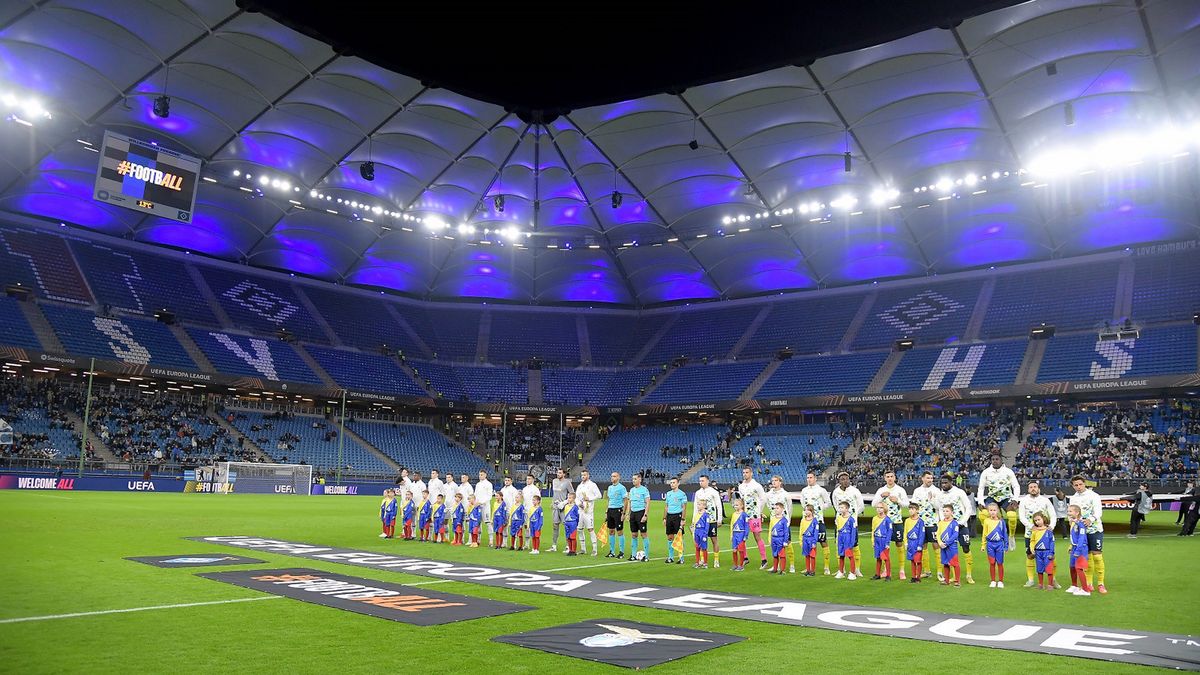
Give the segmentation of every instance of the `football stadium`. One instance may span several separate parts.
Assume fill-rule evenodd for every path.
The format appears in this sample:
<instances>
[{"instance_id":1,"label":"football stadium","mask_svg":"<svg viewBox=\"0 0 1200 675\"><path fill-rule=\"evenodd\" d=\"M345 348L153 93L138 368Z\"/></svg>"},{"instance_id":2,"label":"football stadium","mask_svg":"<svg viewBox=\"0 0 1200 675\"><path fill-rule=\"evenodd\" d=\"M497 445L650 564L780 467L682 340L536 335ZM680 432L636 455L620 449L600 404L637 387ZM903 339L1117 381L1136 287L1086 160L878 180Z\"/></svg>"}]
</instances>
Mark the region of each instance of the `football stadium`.
<instances>
[{"instance_id":1,"label":"football stadium","mask_svg":"<svg viewBox=\"0 0 1200 675\"><path fill-rule=\"evenodd\" d=\"M268 0L15 0L0 4L0 533L2 672L382 672L416 663L447 672L528 672L940 671L1137 673L1200 669L1200 582L1194 533L1200 514L1200 7L1196 0L850 0L789 6L308 2Z\"/></svg>"}]
</instances>

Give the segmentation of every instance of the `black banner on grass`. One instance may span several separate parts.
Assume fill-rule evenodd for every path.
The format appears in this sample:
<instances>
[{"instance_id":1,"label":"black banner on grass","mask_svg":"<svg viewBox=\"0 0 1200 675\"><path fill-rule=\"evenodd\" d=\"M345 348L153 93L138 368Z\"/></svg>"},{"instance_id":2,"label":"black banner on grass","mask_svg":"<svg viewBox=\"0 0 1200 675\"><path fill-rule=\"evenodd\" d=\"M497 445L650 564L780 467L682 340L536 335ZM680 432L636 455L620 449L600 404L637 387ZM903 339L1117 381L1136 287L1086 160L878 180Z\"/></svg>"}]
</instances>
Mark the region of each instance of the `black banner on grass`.
<instances>
[{"instance_id":1,"label":"black banner on grass","mask_svg":"<svg viewBox=\"0 0 1200 675\"><path fill-rule=\"evenodd\" d=\"M646 668L741 641L746 638L716 633L615 619L598 619L573 624L551 627L523 633L494 637L493 641L614 665L637 669Z\"/></svg>"},{"instance_id":2,"label":"black banner on grass","mask_svg":"<svg viewBox=\"0 0 1200 675\"><path fill-rule=\"evenodd\" d=\"M506 614L533 609L532 607L474 597L429 591L419 588L347 576L306 568L250 570L198 574L203 577L302 601L420 626L440 625L460 621Z\"/></svg>"},{"instance_id":3,"label":"black banner on grass","mask_svg":"<svg viewBox=\"0 0 1200 675\"><path fill-rule=\"evenodd\" d=\"M990 617L949 614L923 610L879 608L722 593L638 584L611 580L473 565L460 562L435 560L245 536L190 537L191 540L310 559L552 595L706 615L955 644L1104 660L1189 670L1200 670L1200 638L1184 635ZM1079 616L1095 619L1105 606L1103 596L1079 598L1062 594L1060 600L1077 608Z\"/></svg>"}]
</instances>

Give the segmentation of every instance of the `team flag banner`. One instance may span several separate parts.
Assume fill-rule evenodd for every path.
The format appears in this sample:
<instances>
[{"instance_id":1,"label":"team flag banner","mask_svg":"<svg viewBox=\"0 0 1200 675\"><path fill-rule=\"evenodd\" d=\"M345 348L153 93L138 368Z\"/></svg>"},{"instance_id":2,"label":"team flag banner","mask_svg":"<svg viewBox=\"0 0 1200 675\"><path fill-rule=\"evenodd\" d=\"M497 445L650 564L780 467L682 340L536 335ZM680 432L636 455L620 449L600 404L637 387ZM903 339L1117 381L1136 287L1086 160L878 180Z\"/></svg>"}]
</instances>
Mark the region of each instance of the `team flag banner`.
<instances>
[{"instance_id":1,"label":"team flag banner","mask_svg":"<svg viewBox=\"0 0 1200 675\"><path fill-rule=\"evenodd\" d=\"M1200 638L1186 635L1003 618L947 614L923 610L868 607L814 602L799 599L725 594L708 591L644 585L605 579L500 568L335 547L330 547L249 536L210 536L187 538L191 540L322 561L545 594L713 616L930 641L1200 671ZM1103 606L1101 597L1090 603L1073 601L1083 614L1088 606ZM1093 618L1100 615L1094 611L1086 614Z\"/></svg>"},{"instance_id":2,"label":"team flag banner","mask_svg":"<svg viewBox=\"0 0 1200 675\"><path fill-rule=\"evenodd\" d=\"M573 624L551 627L523 633L494 637L492 641L510 644L566 656L636 669L646 668L744 640L744 637L615 619L597 619Z\"/></svg>"},{"instance_id":3,"label":"team flag banner","mask_svg":"<svg viewBox=\"0 0 1200 675\"><path fill-rule=\"evenodd\" d=\"M264 560L235 555L213 554L197 554L193 553L170 556L150 556L128 557L124 559L148 565L167 568L176 567L213 567L233 565L254 564L264 563Z\"/></svg>"},{"instance_id":4,"label":"team flag banner","mask_svg":"<svg viewBox=\"0 0 1200 675\"><path fill-rule=\"evenodd\" d=\"M290 569L246 570L227 572L201 573L199 576L263 592L394 621L423 626L441 625L466 620L502 615L529 610L533 607L486 599L431 591L419 588L336 574L314 569L294 568Z\"/></svg>"}]
</instances>

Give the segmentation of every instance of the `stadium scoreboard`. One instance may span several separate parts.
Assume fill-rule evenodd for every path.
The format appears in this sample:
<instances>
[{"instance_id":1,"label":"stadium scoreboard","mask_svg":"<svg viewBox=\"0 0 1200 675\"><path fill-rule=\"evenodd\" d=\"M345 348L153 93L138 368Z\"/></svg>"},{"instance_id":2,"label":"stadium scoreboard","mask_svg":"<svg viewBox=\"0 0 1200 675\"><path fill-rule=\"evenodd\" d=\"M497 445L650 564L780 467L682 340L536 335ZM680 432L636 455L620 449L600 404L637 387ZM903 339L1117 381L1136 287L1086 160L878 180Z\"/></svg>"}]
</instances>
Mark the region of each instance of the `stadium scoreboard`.
<instances>
[{"instance_id":1,"label":"stadium scoreboard","mask_svg":"<svg viewBox=\"0 0 1200 675\"><path fill-rule=\"evenodd\" d=\"M107 130L104 136L94 194L96 200L182 222L191 222L202 160Z\"/></svg>"}]
</instances>

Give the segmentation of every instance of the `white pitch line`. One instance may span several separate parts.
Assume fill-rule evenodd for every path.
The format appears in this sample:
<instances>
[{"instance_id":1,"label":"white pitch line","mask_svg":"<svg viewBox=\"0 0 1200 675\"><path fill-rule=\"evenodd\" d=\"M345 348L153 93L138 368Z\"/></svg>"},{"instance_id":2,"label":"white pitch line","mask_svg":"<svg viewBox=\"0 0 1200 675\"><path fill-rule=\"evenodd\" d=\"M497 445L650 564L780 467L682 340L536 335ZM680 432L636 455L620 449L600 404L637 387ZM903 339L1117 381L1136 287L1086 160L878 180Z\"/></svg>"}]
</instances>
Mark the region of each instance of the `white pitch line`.
<instances>
[{"instance_id":1,"label":"white pitch line","mask_svg":"<svg viewBox=\"0 0 1200 675\"><path fill-rule=\"evenodd\" d=\"M202 602L164 605L74 613L53 615L0 619L0 624L4 624L80 617L145 611L153 610L215 605L277 599L285 596L270 595L258 597Z\"/></svg>"},{"instance_id":2,"label":"white pitch line","mask_svg":"<svg viewBox=\"0 0 1200 675\"><path fill-rule=\"evenodd\" d=\"M402 585L409 586L419 586L430 585L435 584L448 583L455 580L447 579L442 580L437 580L420 582L410 583L405 583Z\"/></svg>"}]
</instances>

